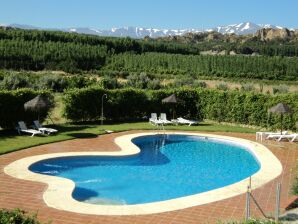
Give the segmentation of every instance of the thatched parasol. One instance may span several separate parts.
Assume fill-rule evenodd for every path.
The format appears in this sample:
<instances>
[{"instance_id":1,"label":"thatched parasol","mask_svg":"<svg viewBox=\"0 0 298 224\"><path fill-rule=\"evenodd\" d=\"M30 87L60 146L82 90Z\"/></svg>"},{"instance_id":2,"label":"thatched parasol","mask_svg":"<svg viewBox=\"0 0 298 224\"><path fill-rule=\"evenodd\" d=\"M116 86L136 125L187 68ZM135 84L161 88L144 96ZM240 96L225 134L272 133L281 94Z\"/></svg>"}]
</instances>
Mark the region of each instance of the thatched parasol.
<instances>
[{"instance_id":1,"label":"thatched parasol","mask_svg":"<svg viewBox=\"0 0 298 224\"><path fill-rule=\"evenodd\" d=\"M33 111L38 113L38 121L39 119L39 114L40 112L45 110L51 107L52 104L51 103L45 96L39 95L24 104L24 109L27 111Z\"/></svg>"},{"instance_id":2,"label":"thatched parasol","mask_svg":"<svg viewBox=\"0 0 298 224\"><path fill-rule=\"evenodd\" d=\"M268 109L268 112L278 114L280 114L281 126L281 133L282 135L283 123L283 115L286 114L291 114L292 112L291 108L285 104L281 103L278 103L278 104Z\"/></svg>"},{"instance_id":3,"label":"thatched parasol","mask_svg":"<svg viewBox=\"0 0 298 224\"><path fill-rule=\"evenodd\" d=\"M175 94L173 94L169 96L163 99L162 98L162 103L173 104L181 103L184 101L178 98L177 97ZM174 120L175 111L175 107L173 110L173 118Z\"/></svg>"},{"instance_id":4,"label":"thatched parasol","mask_svg":"<svg viewBox=\"0 0 298 224\"><path fill-rule=\"evenodd\" d=\"M163 99L162 98L162 103L179 103L177 102L181 100L178 100L178 99L175 94L173 94L169 96Z\"/></svg>"}]
</instances>

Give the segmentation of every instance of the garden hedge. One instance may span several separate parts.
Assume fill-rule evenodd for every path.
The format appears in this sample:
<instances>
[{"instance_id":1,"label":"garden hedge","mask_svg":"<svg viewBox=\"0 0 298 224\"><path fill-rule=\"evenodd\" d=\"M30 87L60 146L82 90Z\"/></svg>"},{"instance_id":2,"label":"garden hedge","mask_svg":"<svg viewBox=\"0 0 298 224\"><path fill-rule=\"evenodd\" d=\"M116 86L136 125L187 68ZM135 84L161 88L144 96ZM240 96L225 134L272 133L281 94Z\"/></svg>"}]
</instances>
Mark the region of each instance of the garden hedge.
<instances>
[{"instance_id":1,"label":"garden hedge","mask_svg":"<svg viewBox=\"0 0 298 224\"><path fill-rule=\"evenodd\" d=\"M52 101L53 97L50 92L46 91L37 91L29 89L17 89L19 90L8 91L6 90L0 91L0 128L12 128L16 127L18 121L22 120L28 123L28 124L32 124L32 121L37 119L38 115L36 112L24 111L24 103L32 99L40 94L47 96ZM42 120L48 115L49 109L41 112L39 115L40 120Z\"/></svg>"},{"instance_id":2,"label":"garden hedge","mask_svg":"<svg viewBox=\"0 0 298 224\"><path fill-rule=\"evenodd\" d=\"M28 215L25 211L19 209L9 210L5 209L1 209L0 212L0 223L3 224L40 224L42 223L37 220L37 216L36 214L32 215Z\"/></svg>"},{"instance_id":3,"label":"garden hedge","mask_svg":"<svg viewBox=\"0 0 298 224\"><path fill-rule=\"evenodd\" d=\"M278 103L283 102L289 105L293 110L293 114L284 116L284 128L291 129L295 129L295 121L298 121L298 93L274 95L249 92L235 91L225 91L210 89L190 89L186 88L167 90L148 90L126 89L107 90L93 87L81 89L74 89L66 91L64 95L64 116L73 121L92 121L100 119L101 111L101 103L102 95L106 93L109 99L104 99L104 114L107 119L112 120L138 120L146 118L153 112L159 113L166 112L171 119L171 111L175 106L176 115L196 119L208 119L217 121L232 122L260 126L278 130L280 124L279 116L272 114L268 114L267 110ZM178 105L162 104L160 101L174 92L184 102Z\"/></svg>"}]
</instances>

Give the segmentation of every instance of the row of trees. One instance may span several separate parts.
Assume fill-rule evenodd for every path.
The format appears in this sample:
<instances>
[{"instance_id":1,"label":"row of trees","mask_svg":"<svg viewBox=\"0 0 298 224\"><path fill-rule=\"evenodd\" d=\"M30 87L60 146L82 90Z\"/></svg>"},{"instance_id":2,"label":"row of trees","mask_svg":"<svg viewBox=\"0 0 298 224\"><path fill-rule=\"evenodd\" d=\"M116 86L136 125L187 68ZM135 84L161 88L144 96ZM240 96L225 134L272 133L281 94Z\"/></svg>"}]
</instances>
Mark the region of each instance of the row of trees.
<instances>
[{"instance_id":1,"label":"row of trees","mask_svg":"<svg viewBox=\"0 0 298 224\"><path fill-rule=\"evenodd\" d=\"M202 56L170 54L152 53L147 53L139 55L133 54L125 53L113 56L105 68L108 70L129 71L139 72L143 71L160 74L160 73L169 74L187 74L193 76L206 76L223 77L244 78L265 79L288 80L298 80L298 58L267 57L261 56L257 57L247 56Z\"/></svg>"},{"instance_id":2,"label":"row of trees","mask_svg":"<svg viewBox=\"0 0 298 224\"><path fill-rule=\"evenodd\" d=\"M0 39L5 40L21 40L26 41L41 42L45 43L48 42L71 43L94 46L105 46L109 52L114 53L121 53L125 52L130 51L138 53L147 52L164 52L168 53L191 54L199 54L198 48L195 47L188 44L176 43L170 43L161 41L148 41L142 40L132 39L128 37L124 38L108 37L103 37L92 35L79 34L75 33L70 33L58 31L49 31L29 30L13 29L5 30L0 28Z\"/></svg>"},{"instance_id":3,"label":"row of trees","mask_svg":"<svg viewBox=\"0 0 298 224\"><path fill-rule=\"evenodd\" d=\"M17 40L0 40L0 68L14 69L18 70L22 69L29 70L41 70L46 69L71 71L76 69L87 70L99 68L104 65L107 53L107 48L104 46L94 46L72 43L50 42L31 41Z\"/></svg>"},{"instance_id":4,"label":"row of trees","mask_svg":"<svg viewBox=\"0 0 298 224\"><path fill-rule=\"evenodd\" d=\"M5 40L18 40L44 42L50 42L71 43L96 46L106 46L109 52L116 53L116 54L130 51L138 53L151 52L176 53L177 54L200 54L201 51L212 50L220 50L234 51L240 54L250 54L254 52L260 53L261 55L274 56L298 56L298 43L294 42L288 42L284 40L278 40L267 42L263 42L255 38L243 42L241 38L239 38L231 42L224 39L207 40L203 38L195 42L185 41L170 40L164 39L148 39L140 40L128 38L104 37L57 31L47 31L31 30L11 29L5 30L0 28L0 39Z\"/></svg>"}]
</instances>

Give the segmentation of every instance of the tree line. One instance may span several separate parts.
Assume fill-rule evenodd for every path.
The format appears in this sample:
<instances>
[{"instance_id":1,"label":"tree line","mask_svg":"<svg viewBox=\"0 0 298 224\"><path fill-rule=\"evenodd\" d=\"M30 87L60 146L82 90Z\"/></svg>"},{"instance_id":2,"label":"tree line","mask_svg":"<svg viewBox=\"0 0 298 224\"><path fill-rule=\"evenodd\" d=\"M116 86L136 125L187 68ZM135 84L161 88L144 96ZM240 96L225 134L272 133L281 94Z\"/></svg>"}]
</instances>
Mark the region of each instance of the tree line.
<instances>
[{"instance_id":1,"label":"tree line","mask_svg":"<svg viewBox=\"0 0 298 224\"><path fill-rule=\"evenodd\" d=\"M143 71L160 74L185 74L193 77L204 76L218 77L241 78L263 79L276 80L298 80L298 57L272 57L260 56L256 57L250 56L210 56L187 55L157 53L133 54L125 53L123 54L114 55L110 60L105 69L109 70L128 71L138 72Z\"/></svg>"}]
</instances>

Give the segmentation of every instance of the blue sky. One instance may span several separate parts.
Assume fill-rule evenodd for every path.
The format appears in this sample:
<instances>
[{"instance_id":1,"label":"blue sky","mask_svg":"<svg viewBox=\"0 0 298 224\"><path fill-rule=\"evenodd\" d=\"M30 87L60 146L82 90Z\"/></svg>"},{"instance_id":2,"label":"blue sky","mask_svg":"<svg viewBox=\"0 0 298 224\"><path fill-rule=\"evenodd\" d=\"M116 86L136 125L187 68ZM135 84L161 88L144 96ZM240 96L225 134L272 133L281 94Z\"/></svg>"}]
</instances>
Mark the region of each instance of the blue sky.
<instances>
[{"instance_id":1,"label":"blue sky","mask_svg":"<svg viewBox=\"0 0 298 224\"><path fill-rule=\"evenodd\" d=\"M219 25L225 25L249 21L256 23L279 25L291 28L298 28L298 0L145 0L44 0L1 0L0 15L0 24L5 24L16 23L51 28L88 27L106 29L114 27L133 26L161 28L193 28L204 29L213 27Z\"/></svg>"}]
</instances>

